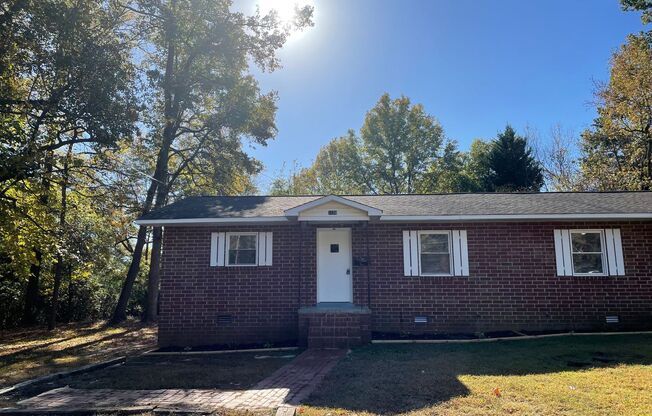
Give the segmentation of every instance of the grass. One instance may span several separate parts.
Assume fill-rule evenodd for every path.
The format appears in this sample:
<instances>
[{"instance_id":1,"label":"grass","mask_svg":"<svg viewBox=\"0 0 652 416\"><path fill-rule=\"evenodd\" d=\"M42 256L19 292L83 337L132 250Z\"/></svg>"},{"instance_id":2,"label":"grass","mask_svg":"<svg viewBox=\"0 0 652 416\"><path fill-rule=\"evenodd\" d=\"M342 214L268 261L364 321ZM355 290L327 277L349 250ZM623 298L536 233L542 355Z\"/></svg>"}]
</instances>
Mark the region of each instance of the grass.
<instances>
[{"instance_id":1,"label":"grass","mask_svg":"<svg viewBox=\"0 0 652 416\"><path fill-rule=\"evenodd\" d=\"M135 323L128 323L121 326L108 328L101 322L92 324L75 324L65 325L53 331L49 331L40 328L36 329L0 332L0 387L5 387L40 376L72 369L125 355L137 354L156 347L156 328Z\"/></svg>"},{"instance_id":2,"label":"grass","mask_svg":"<svg viewBox=\"0 0 652 416\"><path fill-rule=\"evenodd\" d=\"M355 350L335 367L320 387L300 410L302 416L330 416L355 413L359 416L377 414L442 415L652 415L652 335L611 335L607 336L573 336L532 340L466 344L429 344L372 345Z\"/></svg>"},{"instance_id":3,"label":"grass","mask_svg":"<svg viewBox=\"0 0 652 416\"><path fill-rule=\"evenodd\" d=\"M184 389L188 388L209 389L240 390L249 388L291 360L297 353L290 352L252 353L235 353L211 355L184 355L180 356L164 355L143 356L130 359L123 365L109 368L62 379L61 384L75 388L98 389Z\"/></svg>"}]
</instances>

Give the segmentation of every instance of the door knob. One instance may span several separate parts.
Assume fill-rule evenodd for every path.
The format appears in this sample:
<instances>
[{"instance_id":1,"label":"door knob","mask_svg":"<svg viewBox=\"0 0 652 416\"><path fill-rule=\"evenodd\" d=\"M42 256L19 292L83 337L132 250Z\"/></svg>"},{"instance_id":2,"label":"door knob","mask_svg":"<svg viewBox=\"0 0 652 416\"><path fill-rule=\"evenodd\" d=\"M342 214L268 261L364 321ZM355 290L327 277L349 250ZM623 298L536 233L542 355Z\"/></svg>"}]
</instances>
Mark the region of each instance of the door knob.
<instances>
[{"instance_id":1,"label":"door knob","mask_svg":"<svg viewBox=\"0 0 652 416\"><path fill-rule=\"evenodd\" d=\"M350 269L347 269L346 272L347 275L350 275Z\"/></svg>"}]
</instances>

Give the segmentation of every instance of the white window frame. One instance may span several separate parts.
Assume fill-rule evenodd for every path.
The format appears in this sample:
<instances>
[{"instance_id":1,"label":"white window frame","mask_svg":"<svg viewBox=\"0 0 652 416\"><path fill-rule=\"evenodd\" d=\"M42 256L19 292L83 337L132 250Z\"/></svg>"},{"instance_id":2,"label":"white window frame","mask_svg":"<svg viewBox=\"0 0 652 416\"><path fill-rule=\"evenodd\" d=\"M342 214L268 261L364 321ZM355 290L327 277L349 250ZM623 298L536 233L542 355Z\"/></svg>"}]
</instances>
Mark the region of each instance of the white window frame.
<instances>
[{"instance_id":1,"label":"white window frame","mask_svg":"<svg viewBox=\"0 0 652 416\"><path fill-rule=\"evenodd\" d=\"M438 230L436 231L418 231L417 236L418 258L419 276L433 277L442 276L454 276L453 252L452 231L450 230ZM446 235L448 238L448 246L449 266L449 273L426 273L422 272L421 261L421 257L422 253L421 248L421 235ZM429 253L432 254L444 254L442 253Z\"/></svg>"},{"instance_id":2,"label":"white window frame","mask_svg":"<svg viewBox=\"0 0 652 416\"><path fill-rule=\"evenodd\" d=\"M572 275L575 276L593 276L600 277L609 275L608 269L606 244L605 231L604 229L570 229L569 231L570 255ZM600 242L602 269L602 273L579 273L575 272L574 255L583 253L573 251L573 234L581 234L584 233L596 233L600 235ZM583 254L598 254L597 251Z\"/></svg>"},{"instance_id":3,"label":"white window frame","mask_svg":"<svg viewBox=\"0 0 652 416\"><path fill-rule=\"evenodd\" d=\"M258 245L259 233L257 232L226 232L225 235L225 267L254 267L258 266L258 257L259 243ZM255 236L255 260L253 264L234 264L230 263L230 257L229 253L230 249L230 240L231 236Z\"/></svg>"}]
</instances>

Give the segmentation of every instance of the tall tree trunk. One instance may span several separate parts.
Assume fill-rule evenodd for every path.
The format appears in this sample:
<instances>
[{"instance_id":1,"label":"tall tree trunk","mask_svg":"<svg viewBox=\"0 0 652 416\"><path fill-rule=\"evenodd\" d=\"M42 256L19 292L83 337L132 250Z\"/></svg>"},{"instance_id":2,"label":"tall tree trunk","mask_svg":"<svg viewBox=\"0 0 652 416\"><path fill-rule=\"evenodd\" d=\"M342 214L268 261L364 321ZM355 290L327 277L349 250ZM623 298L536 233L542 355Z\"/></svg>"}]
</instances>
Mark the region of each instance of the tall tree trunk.
<instances>
[{"instance_id":1,"label":"tall tree trunk","mask_svg":"<svg viewBox=\"0 0 652 416\"><path fill-rule=\"evenodd\" d=\"M30 265L30 272L26 289L23 315L22 320L22 325L27 326L36 324L36 311L39 300L39 288L42 257L42 252L38 249L34 248L34 253L36 262Z\"/></svg>"},{"instance_id":2,"label":"tall tree trunk","mask_svg":"<svg viewBox=\"0 0 652 416\"><path fill-rule=\"evenodd\" d=\"M126 312L129 299L131 295L134 283L139 273L141 260L144 246L146 241L147 233L147 227L140 225L135 244L129 269L121 290L121 292L112 317L109 324L118 324L122 322L126 319ZM154 178L149 187L142 213L145 214L150 211L157 186L157 182Z\"/></svg>"},{"instance_id":3,"label":"tall tree trunk","mask_svg":"<svg viewBox=\"0 0 652 416\"><path fill-rule=\"evenodd\" d=\"M178 128L179 96L172 93L175 89L174 79L176 52L175 46L176 38L176 23L174 17L175 13L176 1L172 0L170 13L165 22L168 45L166 60L166 71L163 84L164 100L164 115L165 125L163 131L163 138L157 159L157 164L154 176L148 192L143 212L145 214L151 211L153 201L156 194L156 208L163 206L168 194L167 182L168 178L168 165L170 148L174 140ZM110 323L116 324L126 320L126 308L136 278L140 268L140 263L147 233L145 227L140 226L137 240L128 274L123 285L116 309ZM153 248L150 271L156 254ZM146 307L146 311L152 310L148 295L148 303ZM156 292L158 292L158 281L156 281ZM144 316L147 321L149 312ZM148 278L148 287L150 286L149 277ZM152 312L156 314L155 307ZM158 272L155 277L158 279Z\"/></svg>"},{"instance_id":4,"label":"tall tree trunk","mask_svg":"<svg viewBox=\"0 0 652 416\"><path fill-rule=\"evenodd\" d=\"M72 145L69 145L62 171L61 192L61 205L59 215L58 233L59 247L56 257L56 261L54 273L53 292L52 291L51 304L48 319L48 330L52 330L56 327L57 310L64 267L64 259L62 254L62 250L66 245L66 228L67 198L68 176L68 167L72 152Z\"/></svg>"},{"instance_id":5,"label":"tall tree trunk","mask_svg":"<svg viewBox=\"0 0 652 416\"><path fill-rule=\"evenodd\" d=\"M157 320L158 310L158 302L160 278L160 260L162 244L162 227L154 227L153 231L151 257L148 278L148 283L147 302L144 320L146 322L154 322Z\"/></svg>"},{"instance_id":6,"label":"tall tree trunk","mask_svg":"<svg viewBox=\"0 0 652 416\"><path fill-rule=\"evenodd\" d=\"M43 251L39 248L34 246L35 263L30 265L30 273L26 290L25 301L25 305L22 322L25 326L37 324L37 310L39 302L39 296L40 276L42 268ZM42 189L39 198L39 203L44 206L47 206L49 202L50 177L52 173L52 154L48 153L45 158L44 167L45 173L41 179L41 183Z\"/></svg>"}]
</instances>

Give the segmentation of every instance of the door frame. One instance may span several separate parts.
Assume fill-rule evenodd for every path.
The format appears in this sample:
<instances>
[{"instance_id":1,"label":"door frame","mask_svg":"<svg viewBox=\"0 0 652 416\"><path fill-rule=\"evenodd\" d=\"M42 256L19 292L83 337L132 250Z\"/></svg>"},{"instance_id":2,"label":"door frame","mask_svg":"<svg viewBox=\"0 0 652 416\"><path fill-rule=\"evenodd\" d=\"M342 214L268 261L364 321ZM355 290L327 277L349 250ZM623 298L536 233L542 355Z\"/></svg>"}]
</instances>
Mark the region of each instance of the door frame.
<instances>
[{"instance_id":1,"label":"door frame","mask_svg":"<svg viewBox=\"0 0 652 416\"><path fill-rule=\"evenodd\" d=\"M316 230L315 246L316 244L316 303L329 303L328 301L324 302L320 302L319 283L320 276L319 267L319 254L320 250L319 243L319 233L326 230L335 231L333 230L342 231L347 230L349 245L349 254L348 258L350 274L349 281L349 300L341 302L353 303L353 258L352 254L353 250L352 243L352 227L318 227Z\"/></svg>"}]
</instances>

